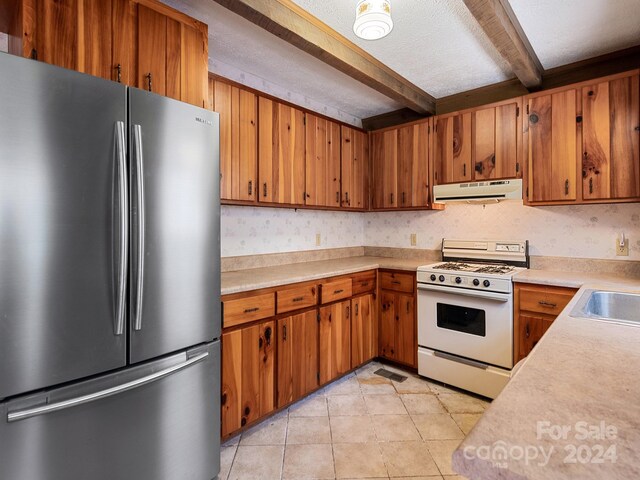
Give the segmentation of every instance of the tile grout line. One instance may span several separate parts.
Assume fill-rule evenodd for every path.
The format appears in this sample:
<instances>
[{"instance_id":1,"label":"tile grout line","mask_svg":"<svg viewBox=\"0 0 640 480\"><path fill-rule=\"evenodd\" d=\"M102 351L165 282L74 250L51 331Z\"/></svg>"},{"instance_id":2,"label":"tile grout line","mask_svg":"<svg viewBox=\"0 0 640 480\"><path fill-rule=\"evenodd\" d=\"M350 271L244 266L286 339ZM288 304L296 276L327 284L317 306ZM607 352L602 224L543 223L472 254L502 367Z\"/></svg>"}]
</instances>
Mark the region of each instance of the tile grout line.
<instances>
[{"instance_id":1,"label":"tile grout line","mask_svg":"<svg viewBox=\"0 0 640 480\"><path fill-rule=\"evenodd\" d=\"M281 472L280 479L283 480L284 476L285 460L287 443L288 435L288 428L290 416L290 407L287 407L286 414L287 421L286 419L285 435L283 448L283 452L281 464Z\"/></svg>"}]
</instances>

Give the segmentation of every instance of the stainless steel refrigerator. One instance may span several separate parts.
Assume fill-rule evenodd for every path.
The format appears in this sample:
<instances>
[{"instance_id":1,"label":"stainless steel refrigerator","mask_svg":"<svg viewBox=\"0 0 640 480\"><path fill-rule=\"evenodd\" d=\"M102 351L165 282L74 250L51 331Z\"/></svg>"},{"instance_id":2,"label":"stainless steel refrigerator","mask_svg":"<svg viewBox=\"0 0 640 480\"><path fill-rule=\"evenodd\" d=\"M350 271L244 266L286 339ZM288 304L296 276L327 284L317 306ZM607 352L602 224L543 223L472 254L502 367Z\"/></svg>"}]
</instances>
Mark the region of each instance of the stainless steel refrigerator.
<instances>
[{"instance_id":1,"label":"stainless steel refrigerator","mask_svg":"<svg viewBox=\"0 0 640 480\"><path fill-rule=\"evenodd\" d=\"M0 53L0 478L14 480L210 480L219 474L219 407L220 374L219 119L215 113L137 89L37 62Z\"/></svg>"}]
</instances>

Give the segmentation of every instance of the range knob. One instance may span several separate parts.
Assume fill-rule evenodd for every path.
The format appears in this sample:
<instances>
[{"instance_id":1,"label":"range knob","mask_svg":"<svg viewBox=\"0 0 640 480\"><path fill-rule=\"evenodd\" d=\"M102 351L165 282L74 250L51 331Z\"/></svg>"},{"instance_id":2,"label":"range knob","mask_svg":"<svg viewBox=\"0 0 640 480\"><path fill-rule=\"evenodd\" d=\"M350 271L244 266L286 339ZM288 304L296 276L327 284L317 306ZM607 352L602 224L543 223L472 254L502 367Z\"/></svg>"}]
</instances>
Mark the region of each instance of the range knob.
<instances>
[{"instance_id":1,"label":"range knob","mask_svg":"<svg viewBox=\"0 0 640 480\"><path fill-rule=\"evenodd\" d=\"M480 283L479 279L474 279L473 281L473 285L475 286L479 286Z\"/></svg>"},{"instance_id":2,"label":"range knob","mask_svg":"<svg viewBox=\"0 0 640 480\"><path fill-rule=\"evenodd\" d=\"M437 278L435 274L431 274L430 276L430 280L432 281L436 281L436 277Z\"/></svg>"},{"instance_id":3,"label":"range knob","mask_svg":"<svg viewBox=\"0 0 640 480\"><path fill-rule=\"evenodd\" d=\"M456 277L455 279L455 283L458 284L460 284L462 282L461 277Z\"/></svg>"},{"instance_id":4,"label":"range knob","mask_svg":"<svg viewBox=\"0 0 640 480\"><path fill-rule=\"evenodd\" d=\"M489 287L490 285L490 281L488 280L484 280L483 282L483 286L485 287Z\"/></svg>"},{"instance_id":5,"label":"range knob","mask_svg":"<svg viewBox=\"0 0 640 480\"><path fill-rule=\"evenodd\" d=\"M445 279L444 275L440 275L439 277L439 281L442 282L446 281L445 280Z\"/></svg>"}]
</instances>

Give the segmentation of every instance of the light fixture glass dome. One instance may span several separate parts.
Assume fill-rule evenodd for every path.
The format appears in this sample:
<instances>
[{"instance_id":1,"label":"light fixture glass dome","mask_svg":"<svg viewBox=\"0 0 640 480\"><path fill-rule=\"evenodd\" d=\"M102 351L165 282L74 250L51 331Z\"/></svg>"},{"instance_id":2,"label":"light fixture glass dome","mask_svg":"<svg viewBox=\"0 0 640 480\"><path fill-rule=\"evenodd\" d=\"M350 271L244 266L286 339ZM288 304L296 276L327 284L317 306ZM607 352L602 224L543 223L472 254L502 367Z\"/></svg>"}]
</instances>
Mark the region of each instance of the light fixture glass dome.
<instances>
[{"instance_id":1,"label":"light fixture glass dome","mask_svg":"<svg viewBox=\"0 0 640 480\"><path fill-rule=\"evenodd\" d=\"M384 37L390 33L393 27L393 22L391 16L390 0L361 0L357 3L356 10L356 16L353 28L355 34L359 37L366 40L376 40Z\"/></svg>"}]
</instances>

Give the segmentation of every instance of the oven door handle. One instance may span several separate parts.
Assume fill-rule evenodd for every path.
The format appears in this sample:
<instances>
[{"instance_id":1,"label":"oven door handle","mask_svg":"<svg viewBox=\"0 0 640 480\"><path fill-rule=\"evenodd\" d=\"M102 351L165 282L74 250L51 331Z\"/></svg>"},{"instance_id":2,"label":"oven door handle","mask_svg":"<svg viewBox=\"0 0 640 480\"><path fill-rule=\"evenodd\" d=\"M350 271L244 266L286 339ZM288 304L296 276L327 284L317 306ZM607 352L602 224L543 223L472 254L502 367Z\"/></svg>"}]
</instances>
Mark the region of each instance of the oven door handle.
<instances>
[{"instance_id":1,"label":"oven door handle","mask_svg":"<svg viewBox=\"0 0 640 480\"><path fill-rule=\"evenodd\" d=\"M454 295L461 295L492 300L500 302L508 302L511 298L510 294L501 293L485 291L481 291L452 287L448 287L437 285L422 284L418 282L417 287L420 290L432 291Z\"/></svg>"}]
</instances>

